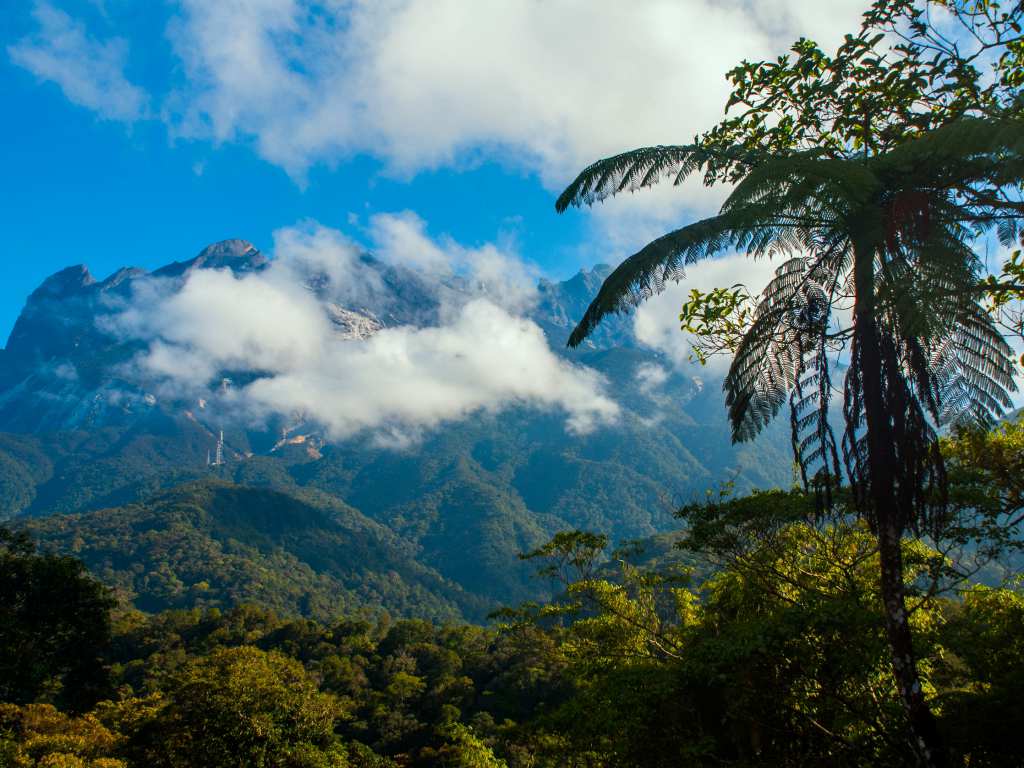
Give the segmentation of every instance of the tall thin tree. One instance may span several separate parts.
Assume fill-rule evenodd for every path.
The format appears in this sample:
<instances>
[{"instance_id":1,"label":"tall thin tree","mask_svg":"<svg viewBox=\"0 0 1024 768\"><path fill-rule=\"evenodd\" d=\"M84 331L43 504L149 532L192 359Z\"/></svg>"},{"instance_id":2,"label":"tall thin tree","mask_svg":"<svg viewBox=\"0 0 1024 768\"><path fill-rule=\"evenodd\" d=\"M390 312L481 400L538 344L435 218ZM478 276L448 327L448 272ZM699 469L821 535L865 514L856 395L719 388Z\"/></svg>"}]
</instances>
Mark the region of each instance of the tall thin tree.
<instances>
[{"instance_id":1,"label":"tall thin tree","mask_svg":"<svg viewBox=\"0 0 1024 768\"><path fill-rule=\"evenodd\" d=\"M832 489L846 477L857 508L878 538L885 619L895 680L908 717L912 745L924 766L942 766L946 759L917 666L908 616L901 544L906 533L938 536L947 521L945 470L935 431L944 424L991 421L1009 406L1015 368L1011 350L980 302L987 290L983 266L973 247L977 239L993 229L1006 245L1016 242L1020 217L1019 191L1024 173L1024 122L1019 118L1020 5L1001 15L978 14L979 4L942 3L978 42L977 53L963 53L930 23L931 4L881 0L867 13L860 34L848 37L833 58L803 39L778 62L745 63L729 74L735 88L730 104L746 108L688 145L645 148L602 160L585 169L557 200L558 211L673 178L675 184L700 171L706 183L730 182L736 185L717 215L663 235L626 260L607 279L568 341L578 346L608 313L627 310L684 275L685 266L725 250L783 259L736 340L735 354L724 385L734 441L750 440L789 402L794 450L806 484L818 491L828 510ZM829 415L833 391L832 350L846 349L842 438L836 440ZM997 77L984 78L976 64L993 61ZM841 325L836 309L852 303L852 320Z\"/></svg>"}]
</instances>

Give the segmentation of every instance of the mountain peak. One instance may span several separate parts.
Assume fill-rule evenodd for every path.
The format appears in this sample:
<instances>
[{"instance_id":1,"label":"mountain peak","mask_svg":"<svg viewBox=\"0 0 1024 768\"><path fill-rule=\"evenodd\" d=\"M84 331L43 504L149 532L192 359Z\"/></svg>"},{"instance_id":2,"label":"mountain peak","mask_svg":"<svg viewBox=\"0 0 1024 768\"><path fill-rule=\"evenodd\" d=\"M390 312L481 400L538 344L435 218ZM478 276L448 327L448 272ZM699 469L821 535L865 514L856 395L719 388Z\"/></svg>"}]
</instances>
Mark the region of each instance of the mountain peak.
<instances>
[{"instance_id":1,"label":"mountain peak","mask_svg":"<svg viewBox=\"0 0 1024 768\"><path fill-rule=\"evenodd\" d=\"M561 284L564 289L578 299L584 300L588 303L598 291L604 281L611 272L611 268L605 264L597 264L591 270L581 269L578 273Z\"/></svg>"},{"instance_id":2,"label":"mountain peak","mask_svg":"<svg viewBox=\"0 0 1024 768\"><path fill-rule=\"evenodd\" d=\"M46 278L43 282L31 295L30 300L35 299L53 298L58 299L73 295L90 286L96 282L86 265L78 264L64 269Z\"/></svg>"},{"instance_id":3,"label":"mountain peak","mask_svg":"<svg viewBox=\"0 0 1024 768\"><path fill-rule=\"evenodd\" d=\"M98 284L98 288L102 291L114 289L119 287L135 279L146 275L146 271L136 267L122 267Z\"/></svg>"},{"instance_id":4,"label":"mountain peak","mask_svg":"<svg viewBox=\"0 0 1024 768\"><path fill-rule=\"evenodd\" d=\"M228 239L211 244L203 249L195 258L184 262L175 262L153 272L154 277L174 277L183 275L196 269L229 269L236 274L260 271L270 262L252 243L242 239Z\"/></svg>"},{"instance_id":5,"label":"mountain peak","mask_svg":"<svg viewBox=\"0 0 1024 768\"><path fill-rule=\"evenodd\" d=\"M200 253L195 260L201 262L205 265L214 262L223 262L247 258L252 253L259 253L252 243L243 239L234 238L220 241L207 246Z\"/></svg>"}]
</instances>

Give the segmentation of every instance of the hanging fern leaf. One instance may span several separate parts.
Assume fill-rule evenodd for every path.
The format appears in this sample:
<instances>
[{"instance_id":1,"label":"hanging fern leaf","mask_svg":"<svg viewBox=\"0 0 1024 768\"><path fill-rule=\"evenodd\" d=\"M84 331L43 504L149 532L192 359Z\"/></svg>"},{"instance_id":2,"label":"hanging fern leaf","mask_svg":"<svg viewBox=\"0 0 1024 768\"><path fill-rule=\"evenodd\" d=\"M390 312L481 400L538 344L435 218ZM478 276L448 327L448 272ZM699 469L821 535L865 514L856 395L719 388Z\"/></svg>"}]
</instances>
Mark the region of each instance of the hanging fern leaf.
<instances>
[{"instance_id":1,"label":"hanging fern leaf","mask_svg":"<svg viewBox=\"0 0 1024 768\"><path fill-rule=\"evenodd\" d=\"M733 150L712 150L695 145L657 146L638 149L598 161L584 169L572 183L565 189L556 201L556 210L561 213L571 206L589 205L625 191L633 191L656 184L668 177L673 177L673 185L679 185L691 174L702 169L710 161L728 160L743 163L755 158L751 153L737 149Z\"/></svg>"}]
</instances>

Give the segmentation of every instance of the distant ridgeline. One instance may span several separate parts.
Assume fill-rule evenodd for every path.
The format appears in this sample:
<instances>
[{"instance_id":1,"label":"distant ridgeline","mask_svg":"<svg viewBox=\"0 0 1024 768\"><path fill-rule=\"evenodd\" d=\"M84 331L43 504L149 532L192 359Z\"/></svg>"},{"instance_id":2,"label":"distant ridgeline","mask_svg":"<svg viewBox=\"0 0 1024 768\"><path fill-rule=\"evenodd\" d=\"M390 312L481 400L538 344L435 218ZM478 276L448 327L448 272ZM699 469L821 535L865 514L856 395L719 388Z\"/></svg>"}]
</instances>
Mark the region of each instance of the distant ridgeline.
<instances>
[{"instance_id":1,"label":"distant ridgeline","mask_svg":"<svg viewBox=\"0 0 1024 768\"><path fill-rule=\"evenodd\" d=\"M28 517L45 546L77 554L101 577L146 610L255 601L287 613L327 616L341 606L380 605L395 613L434 618L480 618L495 605L542 595L545 587L516 556L568 528L602 531L617 541L651 536L675 528L674 508L727 478L742 488L788 485L792 479L787 426L778 425L755 444L731 447L720 388L674 370L662 355L637 343L629 318L612 318L581 350L566 351L564 340L609 270L601 266L560 283L541 281L529 317L542 329L555 353L600 372L623 414L618 423L578 436L566 431L564 415L516 405L498 413L481 412L424 432L419 443L398 449L377 446L363 435L335 442L310 418L283 413L258 424L224 418L201 396L177 394L125 371L156 340L113 334L108 320L156 277L165 291L178 291L198 270L227 269L237 276L258 274L272 263L246 241L230 240L210 246L197 257L149 273L126 268L99 282L81 265L50 276L29 298L0 357L0 518ZM434 283L422 274L363 255L359 262L379 287L373 306L329 306L329 319L339 336L356 344L383 327L436 325L441 297L467 289L456 277ZM208 383L209 397L254 375L223 370ZM637 371L654 365L667 374L654 391Z\"/></svg>"}]
</instances>

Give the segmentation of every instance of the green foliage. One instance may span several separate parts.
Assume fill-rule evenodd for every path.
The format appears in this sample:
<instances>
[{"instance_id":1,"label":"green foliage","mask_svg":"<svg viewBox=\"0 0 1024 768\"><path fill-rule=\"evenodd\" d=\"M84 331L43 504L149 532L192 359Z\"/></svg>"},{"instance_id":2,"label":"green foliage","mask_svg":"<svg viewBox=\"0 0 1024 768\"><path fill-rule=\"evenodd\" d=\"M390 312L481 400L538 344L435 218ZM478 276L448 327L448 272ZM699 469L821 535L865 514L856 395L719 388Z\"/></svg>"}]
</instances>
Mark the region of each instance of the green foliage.
<instances>
[{"instance_id":1,"label":"green foliage","mask_svg":"<svg viewBox=\"0 0 1024 768\"><path fill-rule=\"evenodd\" d=\"M503 611L499 628L434 624L367 612L326 623L288 618L251 606L145 614L119 611L113 625L113 641L80 652L102 655L117 696L78 716L38 703L0 704L0 765L117 768L136 766L444 766L638 768L665 766L867 766L913 764L904 736L906 716L891 673L874 537L860 523L815 524L813 497L797 492L734 497L728 487L687 511L690 528L675 537L654 539L648 554L637 543L610 552L606 537L579 531L562 533L524 557L560 587L559 600ZM1024 717L1018 694L1024 669L1024 648L1019 637L1024 601L1018 589L966 587L961 593L932 589L929 579L936 551L910 540L904 546L910 612L925 693L936 711L952 765L1009 766L1024 760L1015 730ZM716 568L699 567L672 543L699 550Z\"/></svg>"},{"instance_id":2,"label":"green foliage","mask_svg":"<svg viewBox=\"0 0 1024 768\"><path fill-rule=\"evenodd\" d=\"M738 284L728 288L714 288L705 293L695 288L690 290L688 301L683 304L679 319L683 330L698 337L699 341L692 345L692 356L703 365L707 363L710 356L727 351L735 352L742 338L743 332L750 323L753 299L743 285Z\"/></svg>"},{"instance_id":3,"label":"green foliage","mask_svg":"<svg viewBox=\"0 0 1024 768\"><path fill-rule=\"evenodd\" d=\"M291 768L345 768L348 764L345 753L334 736L334 724L341 710L332 696L321 693L300 663L277 653L244 646L214 650L209 656L189 663L170 680L167 706L150 726L153 741L146 749L149 765L168 767L202 765L212 768L287 766Z\"/></svg>"},{"instance_id":4,"label":"green foliage","mask_svg":"<svg viewBox=\"0 0 1024 768\"><path fill-rule=\"evenodd\" d=\"M1024 681L1024 649L1020 629L1024 620L1024 596L1019 590L978 588L967 591L961 604L950 606L946 625L942 629L943 640L948 652L942 659L939 671L944 677L945 690L941 696L941 717L955 748L969 759L971 765L1012 765L1020 762L1020 725L1024 720L1019 694Z\"/></svg>"},{"instance_id":5,"label":"green foliage","mask_svg":"<svg viewBox=\"0 0 1024 768\"><path fill-rule=\"evenodd\" d=\"M11 704L0 704L0 766L7 768L126 768L127 762L109 756L119 748L120 736L108 729L94 714L73 717L61 712L49 704L29 704L21 707Z\"/></svg>"},{"instance_id":6,"label":"green foliage","mask_svg":"<svg viewBox=\"0 0 1024 768\"><path fill-rule=\"evenodd\" d=\"M570 581L560 604L505 613L509 631L558 618L559 651L575 684L570 698L528 725L541 764L623 766L695 765L860 766L913 764L916 757L903 738L906 716L891 673L874 537L858 523L818 526L799 521L814 505L805 495L779 493L718 502L716 525L706 507L695 538L683 540L717 557L721 569L696 590L626 567L613 579L589 577ZM961 599L938 596L919 582L935 553L915 542L906 543L912 626L918 640L924 689L941 716L942 730L955 765L1012 765L1024 759L1019 740L997 728L1019 726L1024 709L1008 697L1024 664L1015 632L1022 603L1018 591L969 588ZM564 560L565 547L551 547L552 562ZM995 718L1000 724L990 736L984 718Z\"/></svg>"},{"instance_id":7,"label":"green foliage","mask_svg":"<svg viewBox=\"0 0 1024 768\"><path fill-rule=\"evenodd\" d=\"M523 560L541 558L550 561L538 571L538 575L550 578L559 577L566 580L566 570L570 569L582 578L588 578L608 544L607 536L581 531L559 532L548 542L538 549L520 556Z\"/></svg>"},{"instance_id":8,"label":"green foliage","mask_svg":"<svg viewBox=\"0 0 1024 768\"><path fill-rule=\"evenodd\" d=\"M454 585L414 561L412 549L382 527L343 504L316 492L296 491L291 494L209 480L160 494L147 502L78 515L55 516L31 521L28 527L44 546L77 555L103 580L141 609L154 612L174 608L227 607L252 601L287 614L328 618L361 605L376 605L392 611L443 619L458 617L465 607L472 613L472 601Z\"/></svg>"},{"instance_id":9,"label":"green foliage","mask_svg":"<svg viewBox=\"0 0 1024 768\"><path fill-rule=\"evenodd\" d=\"M88 707L105 691L107 684L106 670L102 660L111 632L109 612L114 603L107 590L88 574L83 564L75 558L36 554L28 537L0 527L0 700L20 704L38 700L55 702L75 710Z\"/></svg>"},{"instance_id":10,"label":"green foliage","mask_svg":"<svg viewBox=\"0 0 1024 768\"><path fill-rule=\"evenodd\" d=\"M1021 249L1014 248L1004 262L1000 274L988 276L985 281L987 308L1004 331L1024 340L1024 261ZM1011 231L1004 234L1004 243L1010 241L1015 233ZM1024 353L1019 362L1024 367Z\"/></svg>"},{"instance_id":11,"label":"green foliage","mask_svg":"<svg viewBox=\"0 0 1024 768\"><path fill-rule=\"evenodd\" d=\"M946 527L950 553L960 547L969 557L961 558L971 563L978 572L977 579L997 584L1019 572L1023 562L1020 554L1024 548L1020 527L1024 520L1024 424L1019 415L1015 419L1005 421L993 429L961 428L941 442L946 457L950 480L950 522Z\"/></svg>"},{"instance_id":12,"label":"green foliage","mask_svg":"<svg viewBox=\"0 0 1024 768\"><path fill-rule=\"evenodd\" d=\"M1024 509L1024 420L1018 415L1015 419L1005 421L992 430L964 428L945 441L943 446L959 482L971 491L969 499L973 506L983 508L999 515L1008 515L1016 519ZM1008 526L1012 527L1014 520L1010 519Z\"/></svg>"},{"instance_id":13,"label":"green foliage","mask_svg":"<svg viewBox=\"0 0 1024 768\"><path fill-rule=\"evenodd\" d=\"M46 454L32 439L13 435L0 435L0 519L11 517L30 507L37 494L37 487L52 476L53 466Z\"/></svg>"},{"instance_id":14,"label":"green foliage","mask_svg":"<svg viewBox=\"0 0 1024 768\"><path fill-rule=\"evenodd\" d=\"M832 56L805 38L793 44L790 53L773 61L743 62L726 75L734 88L727 107L735 113L704 136L704 147L742 146L749 152L785 153L813 147L834 156L881 152L966 115L989 116L1017 108L1021 67L1020 51L1022 11L1018 5L993 2L877 0L865 14L860 32L847 36ZM719 162L707 170L708 181L737 178L744 170L738 162Z\"/></svg>"},{"instance_id":15,"label":"green foliage","mask_svg":"<svg viewBox=\"0 0 1024 768\"><path fill-rule=\"evenodd\" d=\"M845 634L847 643L864 620L848 614L856 601L843 602L845 609L823 614L807 602L815 597L794 586L778 598L757 588L736 572L725 572L705 584L706 599L679 585L669 587L646 574L626 568L616 581L586 579L572 583L567 591L570 622L566 627L561 647L577 685L573 698L536 724L547 736L536 740L566 765L708 765L759 760L762 765L802 765L810 756L827 757L837 765L846 764L843 751L821 742L812 723L836 727L828 701L816 701L813 694L823 651L835 654L820 665L846 661L833 675L863 675L865 658L835 640ZM869 623L874 643L867 654L885 689L885 647L876 615ZM793 527L787 553L806 546L807 540ZM814 562L820 568L842 568L844 564L824 557ZM810 624L816 616L830 635L816 636ZM593 597L582 606L576 599L585 592ZM856 581L858 597L864 588ZM789 701L779 697L788 690Z\"/></svg>"},{"instance_id":16,"label":"green foliage","mask_svg":"<svg viewBox=\"0 0 1024 768\"><path fill-rule=\"evenodd\" d=\"M472 729L464 725L456 723L451 726L447 734L448 743L436 751L436 758L441 764L455 768L508 768L508 764L503 760L495 756L491 748L474 733Z\"/></svg>"}]
</instances>

